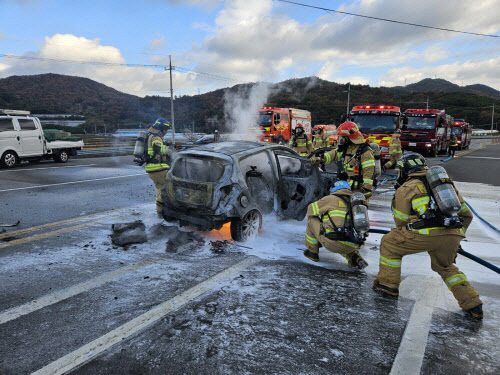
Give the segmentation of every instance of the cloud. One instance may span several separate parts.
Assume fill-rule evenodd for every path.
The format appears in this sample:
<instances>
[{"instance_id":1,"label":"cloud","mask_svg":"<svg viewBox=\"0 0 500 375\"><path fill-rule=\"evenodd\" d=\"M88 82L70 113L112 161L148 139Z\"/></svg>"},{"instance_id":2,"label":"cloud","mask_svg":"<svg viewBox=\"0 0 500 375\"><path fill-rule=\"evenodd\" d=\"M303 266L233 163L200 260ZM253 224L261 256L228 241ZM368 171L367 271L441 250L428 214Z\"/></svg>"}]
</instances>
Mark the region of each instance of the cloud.
<instances>
[{"instance_id":1,"label":"cloud","mask_svg":"<svg viewBox=\"0 0 500 375\"><path fill-rule=\"evenodd\" d=\"M178 5L183 5L185 4L191 6L203 7L208 9L212 9L216 7L221 1L222 0L166 0L166 2L171 4Z\"/></svg>"},{"instance_id":2,"label":"cloud","mask_svg":"<svg viewBox=\"0 0 500 375\"><path fill-rule=\"evenodd\" d=\"M26 59L15 59L5 58L0 66L0 76L5 77L13 75L27 75L47 73L54 73L72 75L90 78L123 92L141 96L154 93L167 93L170 83L168 71L159 70L146 67L110 66L95 64L74 63L70 61L121 64L127 63L117 47L100 45L99 39L89 39L68 34L57 34L51 37L46 37L39 51L27 53L23 55ZM194 82L196 77L180 72L174 72L173 77L175 84L174 93L184 93L179 88L193 93L198 85ZM41 58L46 60L36 60Z\"/></svg>"},{"instance_id":3,"label":"cloud","mask_svg":"<svg viewBox=\"0 0 500 375\"><path fill-rule=\"evenodd\" d=\"M426 62L430 63L435 62L446 59L448 57L448 53L447 52L443 46L438 44L436 44L431 46L423 51L423 55Z\"/></svg>"},{"instance_id":4,"label":"cloud","mask_svg":"<svg viewBox=\"0 0 500 375\"><path fill-rule=\"evenodd\" d=\"M162 37L153 39L150 43L149 46L151 48L159 48L164 46L165 44L165 38L163 35Z\"/></svg>"},{"instance_id":5,"label":"cloud","mask_svg":"<svg viewBox=\"0 0 500 375\"><path fill-rule=\"evenodd\" d=\"M484 60L470 60L463 63L458 63L446 64L438 66L431 66L416 68L407 66L398 68L391 69L385 73L378 83L382 86L387 86L404 85L405 78L408 83L415 83L425 78L434 77L445 79L451 82L461 85L463 80L464 85L483 83L500 90L500 57L496 57Z\"/></svg>"}]
</instances>

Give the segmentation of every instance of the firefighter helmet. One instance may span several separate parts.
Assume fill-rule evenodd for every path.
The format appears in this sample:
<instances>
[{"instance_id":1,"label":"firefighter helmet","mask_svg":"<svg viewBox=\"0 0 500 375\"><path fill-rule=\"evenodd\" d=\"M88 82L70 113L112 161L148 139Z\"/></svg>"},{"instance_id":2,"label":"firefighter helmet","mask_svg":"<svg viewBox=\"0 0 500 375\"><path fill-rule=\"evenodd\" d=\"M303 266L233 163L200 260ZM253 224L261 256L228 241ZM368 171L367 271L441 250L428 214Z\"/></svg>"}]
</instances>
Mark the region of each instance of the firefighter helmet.
<instances>
[{"instance_id":1,"label":"firefighter helmet","mask_svg":"<svg viewBox=\"0 0 500 375\"><path fill-rule=\"evenodd\" d=\"M410 153L406 154L399 159L396 164L396 169L398 169L398 173L397 184L402 185L408 178L409 174L428 169L427 168L425 158L421 154L417 153Z\"/></svg>"},{"instance_id":2,"label":"firefighter helmet","mask_svg":"<svg viewBox=\"0 0 500 375\"><path fill-rule=\"evenodd\" d=\"M153 126L154 129L161 131L167 132L170 127L170 125L168 121L163 118L158 118L155 122Z\"/></svg>"},{"instance_id":3,"label":"firefighter helmet","mask_svg":"<svg viewBox=\"0 0 500 375\"><path fill-rule=\"evenodd\" d=\"M337 180L334 184L330 189L330 193L333 193L341 189L346 189L351 190L351 187L347 181L343 180Z\"/></svg>"},{"instance_id":4,"label":"firefighter helmet","mask_svg":"<svg viewBox=\"0 0 500 375\"><path fill-rule=\"evenodd\" d=\"M338 136L344 136L348 137L351 141L352 142L356 144L360 144L364 143L364 138L359 130L358 126L353 122L349 121L347 121L340 125L337 130Z\"/></svg>"}]
</instances>

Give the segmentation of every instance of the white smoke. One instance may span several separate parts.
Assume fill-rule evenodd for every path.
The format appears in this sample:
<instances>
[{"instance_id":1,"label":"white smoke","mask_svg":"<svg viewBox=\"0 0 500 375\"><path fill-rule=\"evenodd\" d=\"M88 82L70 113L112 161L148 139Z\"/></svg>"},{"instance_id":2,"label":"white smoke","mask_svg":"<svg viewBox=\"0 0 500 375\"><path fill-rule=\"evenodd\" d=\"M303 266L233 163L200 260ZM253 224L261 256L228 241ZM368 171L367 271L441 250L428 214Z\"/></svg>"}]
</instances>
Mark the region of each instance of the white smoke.
<instances>
[{"instance_id":1,"label":"white smoke","mask_svg":"<svg viewBox=\"0 0 500 375\"><path fill-rule=\"evenodd\" d=\"M242 139L257 140L261 133L257 126L258 114L258 108L263 107L267 100L271 92L272 84L260 82L252 85L239 86L236 91L230 89L225 92L224 99L225 99L224 112L226 123L231 132L231 139Z\"/></svg>"}]
</instances>

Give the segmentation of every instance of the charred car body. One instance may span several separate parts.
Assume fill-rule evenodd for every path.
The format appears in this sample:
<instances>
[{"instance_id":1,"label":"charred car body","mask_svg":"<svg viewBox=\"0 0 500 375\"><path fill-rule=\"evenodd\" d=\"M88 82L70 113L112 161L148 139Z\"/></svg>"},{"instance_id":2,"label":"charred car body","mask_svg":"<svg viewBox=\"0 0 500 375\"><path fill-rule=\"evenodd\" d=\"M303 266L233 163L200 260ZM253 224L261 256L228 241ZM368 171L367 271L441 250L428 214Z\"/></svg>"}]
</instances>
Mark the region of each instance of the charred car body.
<instances>
[{"instance_id":1,"label":"charred car body","mask_svg":"<svg viewBox=\"0 0 500 375\"><path fill-rule=\"evenodd\" d=\"M255 236L262 225L262 215L273 212L280 218L302 220L305 216L308 204L324 196L333 182L335 173L322 173L306 159L284 146L245 141L234 141L209 144L180 152L174 161L166 179L166 186L163 199L166 204L163 212L165 220L174 221L206 231L220 228L230 221L231 236L238 241L244 241Z\"/></svg>"}]
</instances>

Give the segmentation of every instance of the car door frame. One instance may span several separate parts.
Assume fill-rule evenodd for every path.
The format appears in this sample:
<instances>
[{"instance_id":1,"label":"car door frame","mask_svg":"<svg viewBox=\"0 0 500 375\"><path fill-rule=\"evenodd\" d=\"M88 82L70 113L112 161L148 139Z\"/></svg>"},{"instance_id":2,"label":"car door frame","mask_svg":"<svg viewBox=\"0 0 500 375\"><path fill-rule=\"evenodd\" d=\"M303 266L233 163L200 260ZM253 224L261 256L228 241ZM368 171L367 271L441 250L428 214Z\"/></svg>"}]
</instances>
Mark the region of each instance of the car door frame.
<instances>
[{"instance_id":1,"label":"car door frame","mask_svg":"<svg viewBox=\"0 0 500 375\"><path fill-rule=\"evenodd\" d=\"M322 195L321 178L318 169L313 166L308 159L284 150L273 150L278 174L277 189L275 206L277 215L282 218L292 218L298 220L302 220L305 216L309 204L319 199ZM307 171L308 175L303 176L283 175L279 158L281 156L299 160L301 163L301 170L307 167Z\"/></svg>"},{"instance_id":2,"label":"car door frame","mask_svg":"<svg viewBox=\"0 0 500 375\"><path fill-rule=\"evenodd\" d=\"M19 128L16 120L14 122L14 118L9 116L1 116L2 119L6 119L10 120L13 128L12 130L4 131L0 132L0 158L4 153L6 151L13 151L19 156L22 151L19 132Z\"/></svg>"},{"instance_id":3,"label":"car door frame","mask_svg":"<svg viewBox=\"0 0 500 375\"><path fill-rule=\"evenodd\" d=\"M20 142L21 148L21 156L26 157L35 156L39 156L43 155L43 145L42 132L41 125L37 122L35 118L31 117L24 118L15 118L19 131ZM35 129L27 130L23 130L21 125L20 120L29 120L33 122Z\"/></svg>"}]
</instances>

